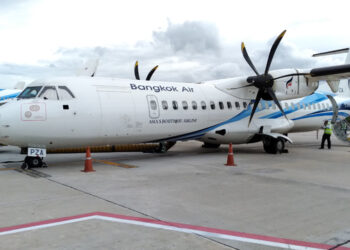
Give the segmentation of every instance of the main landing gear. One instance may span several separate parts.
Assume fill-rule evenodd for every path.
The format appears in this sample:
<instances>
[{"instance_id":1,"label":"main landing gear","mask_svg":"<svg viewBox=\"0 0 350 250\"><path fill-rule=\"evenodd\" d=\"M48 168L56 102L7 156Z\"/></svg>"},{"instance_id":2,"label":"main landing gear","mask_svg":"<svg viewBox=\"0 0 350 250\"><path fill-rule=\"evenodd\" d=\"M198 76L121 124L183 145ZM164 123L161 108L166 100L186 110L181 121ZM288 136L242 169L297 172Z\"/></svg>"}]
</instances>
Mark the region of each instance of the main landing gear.
<instances>
[{"instance_id":1,"label":"main landing gear","mask_svg":"<svg viewBox=\"0 0 350 250\"><path fill-rule=\"evenodd\" d=\"M44 161L43 163L43 158L39 157L26 156L22 165L21 168L25 170L25 169L38 168L43 168L47 167L46 163Z\"/></svg>"},{"instance_id":2,"label":"main landing gear","mask_svg":"<svg viewBox=\"0 0 350 250\"><path fill-rule=\"evenodd\" d=\"M288 153L288 151L289 150L285 149L285 140L282 138L276 138L265 136L263 139L263 146L266 153L274 154L279 153Z\"/></svg>"}]
</instances>

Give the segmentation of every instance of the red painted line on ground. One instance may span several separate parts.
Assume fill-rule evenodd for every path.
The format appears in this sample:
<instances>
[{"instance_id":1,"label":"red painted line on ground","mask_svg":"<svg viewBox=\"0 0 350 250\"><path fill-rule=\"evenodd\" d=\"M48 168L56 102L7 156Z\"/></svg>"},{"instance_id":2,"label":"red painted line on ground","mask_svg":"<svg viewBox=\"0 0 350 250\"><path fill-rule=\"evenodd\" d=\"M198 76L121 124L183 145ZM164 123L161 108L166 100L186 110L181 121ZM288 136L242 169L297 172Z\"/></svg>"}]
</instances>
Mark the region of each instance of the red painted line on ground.
<instances>
[{"instance_id":1,"label":"red painted line on ground","mask_svg":"<svg viewBox=\"0 0 350 250\"><path fill-rule=\"evenodd\" d=\"M20 229L49 224L54 223L67 221L71 220L84 218L92 216L102 216L112 218L141 222L160 225L167 226L178 227L176 228L195 230L206 232L246 238L255 240L259 240L278 243L288 244L297 246L315 248L324 249L328 249L334 247L331 245L294 240L269 236L260 235L234 231L207 227L198 226L173 222L161 221L153 219L122 215L103 212L94 212L90 213L82 214L78 215L59 218L36 222L13 226L8 227L0 228L0 232L5 232ZM338 250L350 250L350 248L341 246L336 249Z\"/></svg>"}]
</instances>

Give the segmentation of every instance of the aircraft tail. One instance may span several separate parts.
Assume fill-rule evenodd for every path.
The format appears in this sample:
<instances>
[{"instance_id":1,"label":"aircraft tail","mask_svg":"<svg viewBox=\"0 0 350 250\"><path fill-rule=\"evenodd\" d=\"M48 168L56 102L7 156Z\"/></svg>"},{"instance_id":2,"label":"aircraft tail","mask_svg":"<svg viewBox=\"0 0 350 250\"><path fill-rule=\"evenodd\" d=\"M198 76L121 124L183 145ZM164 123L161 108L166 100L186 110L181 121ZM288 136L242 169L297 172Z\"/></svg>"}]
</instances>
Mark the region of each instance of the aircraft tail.
<instances>
[{"instance_id":1,"label":"aircraft tail","mask_svg":"<svg viewBox=\"0 0 350 250\"><path fill-rule=\"evenodd\" d=\"M350 64L350 49L348 48L343 48L345 49L341 49L330 51L314 54L313 57L325 56L338 54L347 53L347 55L344 64ZM340 81L338 80L334 81L330 80L327 80L327 82L331 90L335 93L341 94L339 92L340 91L342 90L339 88ZM343 88L343 92L346 88L347 91L349 91L349 86L345 86L341 88ZM344 85L343 83L342 85Z\"/></svg>"}]
</instances>

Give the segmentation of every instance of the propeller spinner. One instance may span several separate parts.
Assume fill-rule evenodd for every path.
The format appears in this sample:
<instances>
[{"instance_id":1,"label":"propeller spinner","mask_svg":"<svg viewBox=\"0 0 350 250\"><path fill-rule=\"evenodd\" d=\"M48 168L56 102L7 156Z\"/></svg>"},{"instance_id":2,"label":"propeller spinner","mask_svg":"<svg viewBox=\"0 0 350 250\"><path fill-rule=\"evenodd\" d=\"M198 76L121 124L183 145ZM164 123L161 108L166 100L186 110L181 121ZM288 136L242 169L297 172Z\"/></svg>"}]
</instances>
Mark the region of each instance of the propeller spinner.
<instances>
[{"instance_id":1,"label":"propeller spinner","mask_svg":"<svg viewBox=\"0 0 350 250\"><path fill-rule=\"evenodd\" d=\"M248 125L249 126L254 115L256 109L261 99L269 100L273 100L286 119L288 119L285 114L272 88L275 80L269 73L270 66L274 56L276 50L279 44L286 32L285 29L276 39L271 47L265 70L263 74L259 74L259 73L252 62L249 56L245 47L244 43L242 42L241 48L243 56L248 64L251 68L256 74L256 76L249 76L246 81L252 86L254 85L258 90L250 117Z\"/></svg>"},{"instance_id":2,"label":"propeller spinner","mask_svg":"<svg viewBox=\"0 0 350 250\"><path fill-rule=\"evenodd\" d=\"M135 79L136 78L138 80L140 80L138 66L138 61L136 61L134 68ZM153 74L158 67L158 65L153 68L152 69L148 74L146 78L146 81L149 81L151 78Z\"/></svg>"}]
</instances>

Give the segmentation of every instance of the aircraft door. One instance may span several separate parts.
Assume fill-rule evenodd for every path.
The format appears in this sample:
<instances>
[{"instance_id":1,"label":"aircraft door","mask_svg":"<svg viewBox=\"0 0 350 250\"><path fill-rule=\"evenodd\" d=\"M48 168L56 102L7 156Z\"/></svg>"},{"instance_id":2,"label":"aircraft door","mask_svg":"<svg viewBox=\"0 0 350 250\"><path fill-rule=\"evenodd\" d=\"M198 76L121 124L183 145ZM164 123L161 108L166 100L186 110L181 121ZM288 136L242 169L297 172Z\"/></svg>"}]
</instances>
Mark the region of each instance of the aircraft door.
<instances>
[{"instance_id":1,"label":"aircraft door","mask_svg":"<svg viewBox=\"0 0 350 250\"><path fill-rule=\"evenodd\" d=\"M158 102L157 97L153 95L147 95L147 100L149 111L149 116L152 120L153 119L159 118L160 114Z\"/></svg>"}]
</instances>

